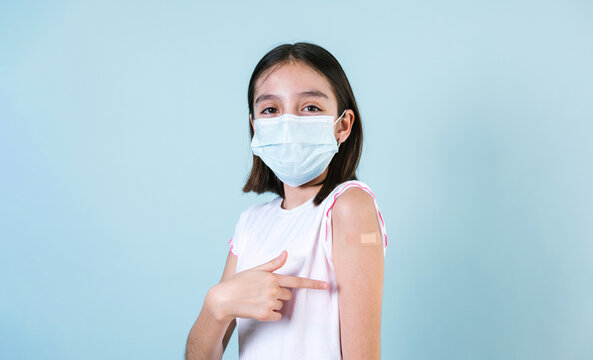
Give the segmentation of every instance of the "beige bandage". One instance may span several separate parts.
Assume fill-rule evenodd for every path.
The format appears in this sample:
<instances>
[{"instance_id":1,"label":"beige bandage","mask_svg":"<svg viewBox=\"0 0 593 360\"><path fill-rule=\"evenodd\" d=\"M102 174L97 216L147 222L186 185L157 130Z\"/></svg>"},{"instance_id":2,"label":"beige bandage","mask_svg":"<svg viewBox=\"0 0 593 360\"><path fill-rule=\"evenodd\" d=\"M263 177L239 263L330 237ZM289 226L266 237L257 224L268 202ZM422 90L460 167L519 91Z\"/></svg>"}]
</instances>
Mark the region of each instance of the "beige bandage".
<instances>
[{"instance_id":1,"label":"beige bandage","mask_svg":"<svg viewBox=\"0 0 593 360\"><path fill-rule=\"evenodd\" d=\"M380 244L380 232L372 232L370 233L360 233L362 234L354 233L349 234L346 238L349 245L356 246L375 246Z\"/></svg>"}]
</instances>

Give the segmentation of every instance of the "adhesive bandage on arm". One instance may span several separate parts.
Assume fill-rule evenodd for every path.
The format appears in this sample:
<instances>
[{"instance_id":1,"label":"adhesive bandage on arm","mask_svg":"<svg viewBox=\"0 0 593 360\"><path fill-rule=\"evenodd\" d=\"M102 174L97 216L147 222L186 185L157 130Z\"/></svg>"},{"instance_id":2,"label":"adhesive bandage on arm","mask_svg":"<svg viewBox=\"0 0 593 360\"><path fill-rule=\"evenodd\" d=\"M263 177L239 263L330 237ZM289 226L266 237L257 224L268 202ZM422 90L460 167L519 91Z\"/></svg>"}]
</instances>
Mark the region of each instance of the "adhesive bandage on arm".
<instances>
[{"instance_id":1,"label":"adhesive bandage on arm","mask_svg":"<svg viewBox=\"0 0 593 360\"><path fill-rule=\"evenodd\" d=\"M346 243L351 246L377 246L381 244L381 237L379 232L371 232L367 233L351 233L347 234L346 239Z\"/></svg>"}]
</instances>

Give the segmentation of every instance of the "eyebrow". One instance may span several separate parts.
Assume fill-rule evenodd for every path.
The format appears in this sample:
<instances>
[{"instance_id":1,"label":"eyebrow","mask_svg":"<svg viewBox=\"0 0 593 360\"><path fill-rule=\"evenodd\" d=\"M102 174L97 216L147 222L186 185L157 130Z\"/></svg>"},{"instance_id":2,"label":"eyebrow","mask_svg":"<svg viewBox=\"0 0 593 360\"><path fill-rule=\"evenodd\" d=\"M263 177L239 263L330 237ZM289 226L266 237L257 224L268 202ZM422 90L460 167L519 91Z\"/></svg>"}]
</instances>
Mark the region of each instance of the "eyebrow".
<instances>
[{"instance_id":1,"label":"eyebrow","mask_svg":"<svg viewBox=\"0 0 593 360\"><path fill-rule=\"evenodd\" d=\"M300 98L301 97L315 97L328 99L328 96L324 93L320 91L316 90L309 90L299 93ZM255 101L255 105L256 104L262 101L273 99L278 99L280 98L276 95L270 94L262 94L264 95L260 95Z\"/></svg>"}]
</instances>

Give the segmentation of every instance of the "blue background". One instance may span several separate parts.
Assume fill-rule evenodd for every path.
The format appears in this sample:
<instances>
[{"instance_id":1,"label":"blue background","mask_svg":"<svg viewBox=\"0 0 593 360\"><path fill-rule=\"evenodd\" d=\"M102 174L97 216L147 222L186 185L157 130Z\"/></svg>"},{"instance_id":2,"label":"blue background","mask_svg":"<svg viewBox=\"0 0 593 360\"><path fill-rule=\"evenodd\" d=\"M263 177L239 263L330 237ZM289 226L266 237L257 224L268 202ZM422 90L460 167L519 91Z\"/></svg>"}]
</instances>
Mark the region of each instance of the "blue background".
<instances>
[{"instance_id":1,"label":"blue background","mask_svg":"<svg viewBox=\"0 0 593 360\"><path fill-rule=\"evenodd\" d=\"M329 49L343 65L359 103L366 140L358 177L373 188L386 223L389 240L386 256L382 324L382 355L387 359L593 359L593 142L593 4L589 1L499 1L334 2L58 1L2 1L0 11L0 359L182 359L187 334L199 312L206 291L220 280L232 233L241 209L274 196L240 193L251 164L246 86L255 64L270 48L285 42L310 41ZM237 358L236 331L224 358Z\"/></svg>"}]
</instances>

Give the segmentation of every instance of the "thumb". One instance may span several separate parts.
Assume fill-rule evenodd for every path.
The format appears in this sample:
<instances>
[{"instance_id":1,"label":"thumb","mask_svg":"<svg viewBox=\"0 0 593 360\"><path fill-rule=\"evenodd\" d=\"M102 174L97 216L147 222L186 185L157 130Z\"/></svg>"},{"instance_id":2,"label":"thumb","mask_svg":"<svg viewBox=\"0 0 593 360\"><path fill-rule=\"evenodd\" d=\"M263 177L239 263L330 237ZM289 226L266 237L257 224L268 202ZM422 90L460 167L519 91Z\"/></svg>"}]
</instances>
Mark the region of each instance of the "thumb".
<instances>
[{"instance_id":1,"label":"thumb","mask_svg":"<svg viewBox=\"0 0 593 360\"><path fill-rule=\"evenodd\" d=\"M285 254L287 250L283 250L281 254L277 257L265 263L255 267L255 269L267 271L272 272L283 266L286 261L287 257Z\"/></svg>"}]
</instances>

